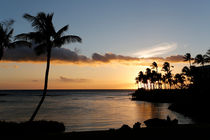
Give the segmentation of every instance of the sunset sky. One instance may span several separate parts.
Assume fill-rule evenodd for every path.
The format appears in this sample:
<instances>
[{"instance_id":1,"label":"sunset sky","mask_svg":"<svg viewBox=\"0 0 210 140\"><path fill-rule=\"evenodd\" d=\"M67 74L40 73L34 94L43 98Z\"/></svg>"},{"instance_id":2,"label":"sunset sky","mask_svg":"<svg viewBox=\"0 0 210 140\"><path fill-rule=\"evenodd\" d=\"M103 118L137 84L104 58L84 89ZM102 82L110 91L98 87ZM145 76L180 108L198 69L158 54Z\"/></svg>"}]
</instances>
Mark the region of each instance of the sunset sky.
<instances>
[{"instance_id":1,"label":"sunset sky","mask_svg":"<svg viewBox=\"0 0 210 140\"><path fill-rule=\"evenodd\" d=\"M52 62L49 79L49 89L127 89L136 88L135 79L139 71L149 67L153 61L157 61L160 68L164 62L168 61L175 66L173 72L180 72L182 67L189 63L183 63L181 59L184 54L190 52L193 57L198 53L204 54L210 47L210 0L1 0L0 7L0 21L11 19L15 19L14 28L15 30L14 35L25 32L32 31L31 24L22 18L24 13L35 15L39 12L54 13L54 25L57 30L69 23L70 28L66 34L72 34L80 36L83 40L82 43L78 43L65 45L62 49L54 49L52 53ZM5 54L0 64L0 89L43 89L43 84L46 64L44 56L37 57L34 53L32 49L19 47L11 50L5 50Z\"/></svg>"}]
</instances>

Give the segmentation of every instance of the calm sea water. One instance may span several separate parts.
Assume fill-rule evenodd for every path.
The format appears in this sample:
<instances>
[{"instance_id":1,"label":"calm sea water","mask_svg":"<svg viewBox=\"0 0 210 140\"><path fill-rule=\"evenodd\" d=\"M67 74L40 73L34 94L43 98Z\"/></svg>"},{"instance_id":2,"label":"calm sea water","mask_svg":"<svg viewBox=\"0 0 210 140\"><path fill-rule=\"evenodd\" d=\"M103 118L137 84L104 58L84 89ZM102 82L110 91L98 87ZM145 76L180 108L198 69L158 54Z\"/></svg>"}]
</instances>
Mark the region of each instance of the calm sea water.
<instances>
[{"instance_id":1,"label":"calm sea water","mask_svg":"<svg viewBox=\"0 0 210 140\"><path fill-rule=\"evenodd\" d=\"M130 90L50 90L39 112L36 119L39 120L52 120L59 121L64 123L66 127L66 131L81 131L100 130L104 130L112 128L118 128L122 126L122 124L127 124L132 127L133 124L138 121L142 123L144 121L151 118L166 118L168 114L172 119L177 118L180 124L186 124L193 123L191 119L183 116L183 115L173 112L167 109L169 105L168 103L154 103L139 101L131 101L130 98L131 98L128 94L133 92ZM0 120L11 121L27 121L30 117L34 110L41 97L41 91L35 90L28 90L20 91L15 90L11 91L0 91Z\"/></svg>"}]
</instances>

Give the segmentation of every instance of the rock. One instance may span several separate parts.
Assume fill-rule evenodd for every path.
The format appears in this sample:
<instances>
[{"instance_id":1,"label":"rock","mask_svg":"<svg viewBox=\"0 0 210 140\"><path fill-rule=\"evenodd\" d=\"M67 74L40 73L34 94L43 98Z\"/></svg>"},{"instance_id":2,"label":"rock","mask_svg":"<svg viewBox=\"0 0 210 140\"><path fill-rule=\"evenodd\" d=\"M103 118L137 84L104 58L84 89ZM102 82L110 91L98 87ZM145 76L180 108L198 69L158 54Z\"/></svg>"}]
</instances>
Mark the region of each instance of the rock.
<instances>
[{"instance_id":1,"label":"rock","mask_svg":"<svg viewBox=\"0 0 210 140\"><path fill-rule=\"evenodd\" d=\"M140 129L141 128L141 124L142 123L138 122L133 125L133 129Z\"/></svg>"},{"instance_id":2,"label":"rock","mask_svg":"<svg viewBox=\"0 0 210 140\"><path fill-rule=\"evenodd\" d=\"M166 120L164 119L159 119L157 118L151 119L144 121L144 124L148 127L168 127L173 126L178 124L178 120L177 119L171 120L169 116L168 116Z\"/></svg>"},{"instance_id":3,"label":"rock","mask_svg":"<svg viewBox=\"0 0 210 140\"><path fill-rule=\"evenodd\" d=\"M127 125L125 124L123 125L122 126L119 130L126 131L128 131L132 129Z\"/></svg>"}]
</instances>

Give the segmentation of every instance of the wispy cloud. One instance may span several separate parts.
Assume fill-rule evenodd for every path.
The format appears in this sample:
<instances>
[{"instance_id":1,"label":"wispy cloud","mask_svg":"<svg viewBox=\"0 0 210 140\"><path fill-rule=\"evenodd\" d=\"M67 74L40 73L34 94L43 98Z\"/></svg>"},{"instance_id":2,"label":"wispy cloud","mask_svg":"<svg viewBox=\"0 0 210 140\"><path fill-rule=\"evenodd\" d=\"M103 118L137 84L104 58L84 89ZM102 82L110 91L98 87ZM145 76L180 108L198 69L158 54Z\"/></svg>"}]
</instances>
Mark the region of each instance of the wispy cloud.
<instances>
[{"instance_id":1,"label":"wispy cloud","mask_svg":"<svg viewBox=\"0 0 210 140\"><path fill-rule=\"evenodd\" d=\"M59 79L60 81L67 82L80 83L88 82L91 80L89 79L83 79L85 78L79 79L74 79L62 76L60 76Z\"/></svg>"},{"instance_id":2,"label":"wispy cloud","mask_svg":"<svg viewBox=\"0 0 210 140\"><path fill-rule=\"evenodd\" d=\"M8 69L11 68L18 69L20 67L17 65L7 65L3 64L5 65L0 65L0 68Z\"/></svg>"},{"instance_id":3,"label":"wispy cloud","mask_svg":"<svg viewBox=\"0 0 210 140\"><path fill-rule=\"evenodd\" d=\"M30 80L33 82L39 82L41 80Z\"/></svg>"},{"instance_id":4,"label":"wispy cloud","mask_svg":"<svg viewBox=\"0 0 210 140\"><path fill-rule=\"evenodd\" d=\"M148 49L139 51L139 52L133 54L136 56L140 58L146 58L158 56L165 54L174 50L177 48L177 44L175 43L162 43L155 45L151 47Z\"/></svg>"}]
</instances>

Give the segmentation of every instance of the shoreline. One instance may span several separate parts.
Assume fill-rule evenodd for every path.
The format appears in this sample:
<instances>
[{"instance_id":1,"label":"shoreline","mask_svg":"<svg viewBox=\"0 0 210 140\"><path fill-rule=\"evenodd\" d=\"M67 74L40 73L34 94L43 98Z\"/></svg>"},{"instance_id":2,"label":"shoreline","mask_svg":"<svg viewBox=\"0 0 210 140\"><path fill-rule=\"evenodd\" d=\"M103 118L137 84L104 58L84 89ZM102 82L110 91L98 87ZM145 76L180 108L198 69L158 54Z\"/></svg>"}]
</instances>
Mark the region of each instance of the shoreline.
<instances>
[{"instance_id":1,"label":"shoreline","mask_svg":"<svg viewBox=\"0 0 210 140\"><path fill-rule=\"evenodd\" d=\"M154 139L161 138L167 138L168 140L169 136L170 136L174 138L181 138L185 137L189 138L190 137L194 138L195 137L204 138L209 137L209 133L208 131L210 128L210 124L195 124L197 125L191 124L181 124L183 125L178 125L175 127L166 127L140 128L138 129L130 128L120 129L122 128L117 129L113 129L96 131L80 131L68 132L40 133L28 133L23 131L20 133L16 133L12 132L4 133L0 132L0 136L12 137L27 138L41 138L45 137L48 138L65 139L92 138L98 138L102 139L107 138L126 138L124 137L133 138L156 138Z\"/></svg>"}]
</instances>

